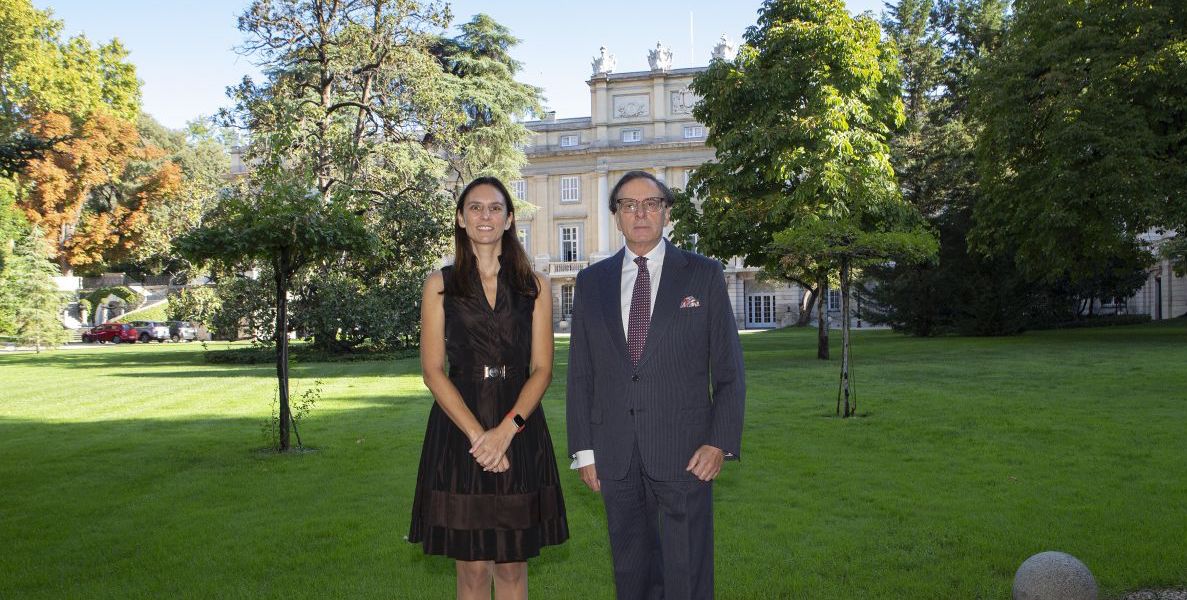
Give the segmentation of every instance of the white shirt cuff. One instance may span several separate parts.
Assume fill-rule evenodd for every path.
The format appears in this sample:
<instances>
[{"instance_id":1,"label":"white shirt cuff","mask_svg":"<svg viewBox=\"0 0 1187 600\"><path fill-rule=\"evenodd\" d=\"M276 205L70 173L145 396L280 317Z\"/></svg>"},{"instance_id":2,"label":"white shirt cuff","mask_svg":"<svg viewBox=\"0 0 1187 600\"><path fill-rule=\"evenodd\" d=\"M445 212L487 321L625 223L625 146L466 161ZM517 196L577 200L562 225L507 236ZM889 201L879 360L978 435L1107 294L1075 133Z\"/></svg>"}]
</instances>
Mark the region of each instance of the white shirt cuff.
<instances>
[{"instance_id":1,"label":"white shirt cuff","mask_svg":"<svg viewBox=\"0 0 1187 600\"><path fill-rule=\"evenodd\" d=\"M594 450L582 450L573 455L573 460L570 465L570 469L573 470L594 464Z\"/></svg>"}]
</instances>

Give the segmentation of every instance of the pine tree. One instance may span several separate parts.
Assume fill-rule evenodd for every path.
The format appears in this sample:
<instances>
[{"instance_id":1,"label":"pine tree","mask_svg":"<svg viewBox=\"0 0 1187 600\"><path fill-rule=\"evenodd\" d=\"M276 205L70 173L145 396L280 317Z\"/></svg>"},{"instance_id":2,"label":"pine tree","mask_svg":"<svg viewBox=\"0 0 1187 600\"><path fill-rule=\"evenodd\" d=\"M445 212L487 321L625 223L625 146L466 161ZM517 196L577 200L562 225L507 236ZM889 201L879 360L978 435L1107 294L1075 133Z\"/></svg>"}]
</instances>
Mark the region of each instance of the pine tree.
<instances>
[{"instance_id":1,"label":"pine tree","mask_svg":"<svg viewBox=\"0 0 1187 600\"><path fill-rule=\"evenodd\" d=\"M0 316L0 326L8 329L0 332L12 337L20 345L33 346L38 353L45 346L55 346L68 340L68 334L60 319L60 312L64 304L64 297L57 289L54 277L58 270L51 261L37 231L33 229L15 240L13 252L6 260L4 269L0 276Z\"/></svg>"}]
</instances>

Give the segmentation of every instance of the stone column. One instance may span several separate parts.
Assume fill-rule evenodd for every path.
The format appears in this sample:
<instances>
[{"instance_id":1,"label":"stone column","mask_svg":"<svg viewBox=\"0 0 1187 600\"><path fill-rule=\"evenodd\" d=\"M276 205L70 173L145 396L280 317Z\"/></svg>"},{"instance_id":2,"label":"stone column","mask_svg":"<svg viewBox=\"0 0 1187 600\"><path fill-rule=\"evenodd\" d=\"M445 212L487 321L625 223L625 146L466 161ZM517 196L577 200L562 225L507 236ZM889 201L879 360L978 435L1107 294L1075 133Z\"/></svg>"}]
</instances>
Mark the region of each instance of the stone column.
<instances>
[{"instance_id":1,"label":"stone column","mask_svg":"<svg viewBox=\"0 0 1187 600\"><path fill-rule=\"evenodd\" d=\"M651 170L658 180L667 184L666 175L667 165L661 164L658 166L654 166ZM664 229L663 233L664 237L670 239L673 228L673 225L670 221Z\"/></svg>"},{"instance_id":2,"label":"stone column","mask_svg":"<svg viewBox=\"0 0 1187 600\"><path fill-rule=\"evenodd\" d=\"M669 101L666 94L666 75L661 72L659 73L653 73L652 82L652 117L654 129L654 142L663 142L668 141L667 122Z\"/></svg>"},{"instance_id":3,"label":"stone column","mask_svg":"<svg viewBox=\"0 0 1187 600\"><path fill-rule=\"evenodd\" d=\"M609 120L609 104L611 100L608 93L608 83L606 77L597 77L591 81L591 121L594 128L594 139L593 146L598 147L605 147L608 143L608 131L607 124Z\"/></svg>"},{"instance_id":4,"label":"stone column","mask_svg":"<svg viewBox=\"0 0 1187 600\"><path fill-rule=\"evenodd\" d=\"M1162 312L1163 319L1169 319L1175 317L1175 296L1174 291L1175 274L1169 260L1162 260L1162 287L1164 302Z\"/></svg>"},{"instance_id":5,"label":"stone column","mask_svg":"<svg viewBox=\"0 0 1187 600\"><path fill-rule=\"evenodd\" d=\"M598 227L598 253L602 255L610 255L610 236L613 229L608 203L609 187L607 166L603 163L597 167L598 182L596 202L595 206L598 217L597 223Z\"/></svg>"},{"instance_id":6,"label":"stone column","mask_svg":"<svg viewBox=\"0 0 1187 600\"><path fill-rule=\"evenodd\" d=\"M548 175L533 175L525 178L528 191L526 199L537 207L532 223L532 234L537 253L533 258L535 263L547 265L551 260L551 255L554 244L555 229L553 221L552 210L554 204L550 196ZM547 272L547 268L543 268L542 271Z\"/></svg>"}]
</instances>

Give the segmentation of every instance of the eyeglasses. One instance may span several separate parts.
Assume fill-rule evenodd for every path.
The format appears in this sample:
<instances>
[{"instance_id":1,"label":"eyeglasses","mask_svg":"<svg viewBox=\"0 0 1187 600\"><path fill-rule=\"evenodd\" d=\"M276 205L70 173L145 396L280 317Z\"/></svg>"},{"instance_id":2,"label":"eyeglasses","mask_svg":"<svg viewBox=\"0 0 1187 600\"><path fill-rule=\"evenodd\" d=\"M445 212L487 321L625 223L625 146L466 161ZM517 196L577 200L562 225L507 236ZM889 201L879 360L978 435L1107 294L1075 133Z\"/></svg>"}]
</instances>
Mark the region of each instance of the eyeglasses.
<instances>
[{"instance_id":1,"label":"eyeglasses","mask_svg":"<svg viewBox=\"0 0 1187 600\"><path fill-rule=\"evenodd\" d=\"M638 212L641 207L647 213L655 213L660 211L666 204L665 199L660 197L651 197L638 200L631 198L621 198L617 200L618 209L626 213L632 214Z\"/></svg>"}]
</instances>

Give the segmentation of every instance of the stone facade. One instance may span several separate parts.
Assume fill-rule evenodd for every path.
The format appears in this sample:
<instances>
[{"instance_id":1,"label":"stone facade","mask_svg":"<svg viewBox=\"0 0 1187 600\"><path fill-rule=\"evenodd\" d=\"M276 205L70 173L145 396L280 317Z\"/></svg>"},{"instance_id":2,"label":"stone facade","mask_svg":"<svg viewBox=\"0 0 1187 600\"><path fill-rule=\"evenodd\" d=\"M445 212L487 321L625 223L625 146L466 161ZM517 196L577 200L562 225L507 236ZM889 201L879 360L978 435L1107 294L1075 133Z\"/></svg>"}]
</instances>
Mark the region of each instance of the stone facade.
<instances>
[{"instance_id":1,"label":"stone facade","mask_svg":"<svg viewBox=\"0 0 1187 600\"><path fill-rule=\"evenodd\" d=\"M705 68L670 69L670 51L660 45L650 53L652 71L612 73L614 58L603 49L591 65L589 117L556 119L551 116L525 124L534 134L525 150L529 163L522 171L522 179L511 183L512 193L536 207L532 214L517 215L519 235L538 270L548 274L552 281L557 331L567 331L576 274L582 267L615 254L625 243L609 212L608 196L612 187L627 170L648 170L671 187L684 188L691 170L715 157L713 149L705 144L706 128L692 117L692 108L698 97L688 88L693 78ZM746 267L736 258L726 261L725 277L739 328L773 328L795 323L803 293L798 286L758 281L758 268Z\"/></svg>"},{"instance_id":2,"label":"stone facade","mask_svg":"<svg viewBox=\"0 0 1187 600\"><path fill-rule=\"evenodd\" d=\"M1119 312L1123 310L1129 314L1146 314L1155 320L1168 319L1187 315L1187 277L1176 276L1169 260L1159 260L1147 270L1146 282L1133 297L1127 300L1123 306L1102 306L1101 311L1107 313L1109 308L1116 308ZM1156 255L1159 247L1164 240L1171 237L1174 233L1158 234L1153 232L1143 237Z\"/></svg>"}]
</instances>

